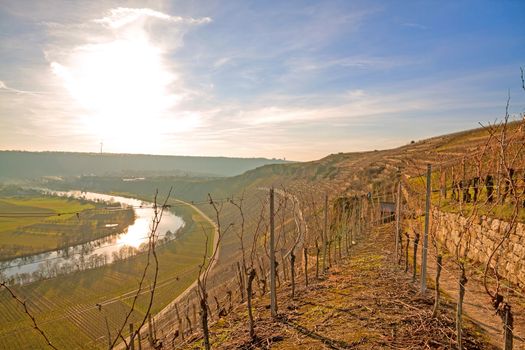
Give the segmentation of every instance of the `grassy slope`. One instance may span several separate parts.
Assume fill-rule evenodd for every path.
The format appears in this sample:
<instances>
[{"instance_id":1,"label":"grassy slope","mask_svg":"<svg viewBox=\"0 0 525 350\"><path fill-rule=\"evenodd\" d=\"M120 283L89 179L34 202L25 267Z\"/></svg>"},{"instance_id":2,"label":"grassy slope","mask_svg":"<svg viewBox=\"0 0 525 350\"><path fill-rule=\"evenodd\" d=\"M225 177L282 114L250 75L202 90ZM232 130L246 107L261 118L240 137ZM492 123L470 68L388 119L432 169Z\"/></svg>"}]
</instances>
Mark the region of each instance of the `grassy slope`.
<instances>
[{"instance_id":1,"label":"grassy slope","mask_svg":"<svg viewBox=\"0 0 525 350\"><path fill-rule=\"evenodd\" d=\"M331 268L326 278L315 280L313 272L310 276L310 287L304 288L304 276L299 276L297 298L291 299L289 283L279 289L278 304L281 317L272 323L268 308L268 295L256 298L254 307L256 331L259 341L252 344L247 333L248 320L245 305L238 306L231 314L215 323L211 330L211 341L214 349L320 349L324 348L341 349L360 349L403 348L422 349L428 347L444 349L451 347L450 339L454 339L454 303L449 300L443 300L439 317L431 318L433 299L430 293L425 296L419 295L417 283L412 285L409 274L404 274L393 261L394 257L388 253L392 251L392 243L389 234L393 229L390 224L382 227L371 235L358 238L358 245L353 248L349 258L344 259L340 264ZM483 335L478 327L467 321L464 331L465 349L495 349L486 343ZM182 349L199 349L203 344L198 340Z\"/></svg>"},{"instance_id":2,"label":"grassy slope","mask_svg":"<svg viewBox=\"0 0 525 350\"><path fill-rule=\"evenodd\" d=\"M16 289L17 294L30 301L30 308L54 344L64 349L87 348L103 348L107 341L104 316L108 317L111 329L115 329L131 305L133 293L136 287L145 262L145 256L136 257L101 268L82 272L35 283ZM204 240L203 227L208 233L213 232L212 226L204 219L187 206L176 206L176 213L184 218L186 225L180 238L158 249L159 262L159 280L153 312L157 312L195 280L204 250ZM11 349L34 349L42 345L42 340L32 328L27 318L21 311L21 307L9 298L6 291L0 291L0 314L5 315L0 321L0 348ZM139 299L137 310L132 319L135 323L144 313L146 294ZM103 304L102 311L97 310L96 303Z\"/></svg>"}]
</instances>

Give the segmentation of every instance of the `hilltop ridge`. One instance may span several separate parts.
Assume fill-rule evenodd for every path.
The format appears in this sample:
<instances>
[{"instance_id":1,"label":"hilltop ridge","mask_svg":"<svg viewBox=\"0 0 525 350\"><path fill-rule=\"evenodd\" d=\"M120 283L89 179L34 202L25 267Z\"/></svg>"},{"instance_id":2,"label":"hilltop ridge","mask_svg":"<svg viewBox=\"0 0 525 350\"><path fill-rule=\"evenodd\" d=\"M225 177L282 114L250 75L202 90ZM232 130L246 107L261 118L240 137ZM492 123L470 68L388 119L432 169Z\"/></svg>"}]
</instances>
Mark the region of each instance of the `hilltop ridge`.
<instances>
[{"instance_id":1,"label":"hilltop ridge","mask_svg":"<svg viewBox=\"0 0 525 350\"><path fill-rule=\"evenodd\" d=\"M33 178L45 176L113 175L130 176L172 175L200 177L220 177L237 175L254 168L268 164L276 164L289 163L284 160L260 158L215 157L203 156L181 156L130 154L96 153L59 152L0 151L0 178Z\"/></svg>"}]
</instances>

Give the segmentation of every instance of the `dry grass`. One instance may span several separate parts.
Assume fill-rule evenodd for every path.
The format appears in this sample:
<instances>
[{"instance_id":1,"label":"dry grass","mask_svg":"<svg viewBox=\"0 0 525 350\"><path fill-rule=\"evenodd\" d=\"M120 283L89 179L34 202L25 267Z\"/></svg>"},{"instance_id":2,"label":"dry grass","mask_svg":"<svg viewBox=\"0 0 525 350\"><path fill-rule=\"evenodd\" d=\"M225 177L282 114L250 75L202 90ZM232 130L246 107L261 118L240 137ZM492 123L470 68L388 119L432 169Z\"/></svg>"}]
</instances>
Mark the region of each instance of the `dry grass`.
<instances>
[{"instance_id":1,"label":"dry grass","mask_svg":"<svg viewBox=\"0 0 525 350\"><path fill-rule=\"evenodd\" d=\"M234 311L211 327L213 349L319 349L323 348L340 349L376 349L380 348L403 349L455 349L454 311L452 304L445 300L440 315L436 318L431 317L433 301L431 292L421 296L411 281L393 262L390 249L391 227L376 231L371 237L362 237L359 244L354 247L350 257L330 269L326 277L305 289L301 278L299 291L294 299L289 298L291 288L287 285L279 290L279 319L273 321L270 316L267 295L255 301L256 333L258 338L253 342L248 335L246 309L245 305L238 306ZM483 337L481 330L469 322L464 330L465 349L494 349ZM202 346L197 339L185 349L198 349Z\"/></svg>"}]
</instances>

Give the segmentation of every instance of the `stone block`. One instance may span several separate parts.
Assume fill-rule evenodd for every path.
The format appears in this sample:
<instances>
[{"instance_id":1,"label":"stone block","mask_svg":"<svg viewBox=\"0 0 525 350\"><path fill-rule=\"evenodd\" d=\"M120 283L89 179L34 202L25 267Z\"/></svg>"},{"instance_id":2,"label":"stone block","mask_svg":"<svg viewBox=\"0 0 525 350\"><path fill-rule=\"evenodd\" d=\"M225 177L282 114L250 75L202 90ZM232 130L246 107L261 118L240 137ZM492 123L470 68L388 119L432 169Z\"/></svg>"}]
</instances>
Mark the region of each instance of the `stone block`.
<instances>
[{"instance_id":1,"label":"stone block","mask_svg":"<svg viewBox=\"0 0 525 350\"><path fill-rule=\"evenodd\" d=\"M493 219L492 223L491 224L491 230L494 231L498 231L500 227L500 220L498 219Z\"/></svg>"}]
</instances>

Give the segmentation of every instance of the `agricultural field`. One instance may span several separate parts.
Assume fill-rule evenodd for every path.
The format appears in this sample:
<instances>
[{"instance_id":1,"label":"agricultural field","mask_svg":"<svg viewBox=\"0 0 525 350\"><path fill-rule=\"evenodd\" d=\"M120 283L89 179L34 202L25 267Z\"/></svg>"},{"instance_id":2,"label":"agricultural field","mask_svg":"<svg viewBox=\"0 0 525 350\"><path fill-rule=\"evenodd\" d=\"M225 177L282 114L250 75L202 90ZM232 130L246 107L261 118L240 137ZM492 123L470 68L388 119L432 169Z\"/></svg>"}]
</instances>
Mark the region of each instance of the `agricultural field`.
<instances>
[{"instance_id":1,"label":"agricultural field","mask_svg":"<svg viewBox=\"0 0 525 350\"><path fill-rule=\"evenodd\" d=\"M54 345L64 349L92 349L107 348L107 340L106 318L112 335L115 335L125 315L129 311L138 287L138 282L146 264L146 254L140 254L129 259L98 268L29 284L22 287L15 287L14 290L21 299L28 300L29 308ZM196 279L205 251L206 235L213 236L214 229L207 218L201 216L189 206L176 201L172 201L174 212L183 218L185 225L178 234L178 238L157 248L159 264L159 276L152 310L153 314L161 310ZM43 339L33 328L30 320L24 313L22 307L13 301L5 289L0 294L0 313L5 316L0 319L0 348L11 349L30 349L43 348ZM142 292L129 322L136 322L144 316L152 274L150 270L145 283L146 288ZM213 240L209 239L206 252L210 253Z\"/></svg>"},{"instance_id":2,"label":"agricultural field","mask_svg":"<svg viewBox=\"0 0 525 350\"><path fill-rule=\"evenodd\" d=\"M9 196L0 197L0 261L62 248L109 235L122 230L135 221L132 209L115 211L106 209L109 204L88 201L79 199L65 198L53 196L32 195L30 196ZM106 227L106 224L117 224L118 226Z\"/></svg>"}]
</instances>

